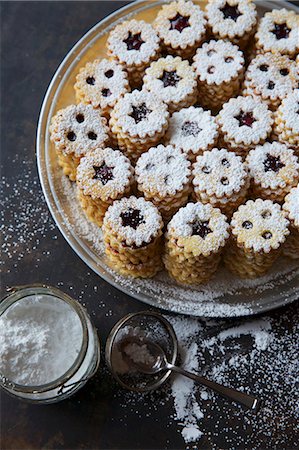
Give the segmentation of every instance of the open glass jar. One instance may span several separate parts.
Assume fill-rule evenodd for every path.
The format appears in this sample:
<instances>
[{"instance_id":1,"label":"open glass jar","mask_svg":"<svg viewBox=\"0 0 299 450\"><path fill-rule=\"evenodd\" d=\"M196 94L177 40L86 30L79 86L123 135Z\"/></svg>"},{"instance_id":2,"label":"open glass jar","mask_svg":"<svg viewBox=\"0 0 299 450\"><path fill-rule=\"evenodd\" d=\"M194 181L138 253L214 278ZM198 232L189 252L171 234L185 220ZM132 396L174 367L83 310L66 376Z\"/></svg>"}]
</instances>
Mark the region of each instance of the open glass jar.
<instances>
[{"instance_id":1,"label":"open glass jar","mask_svg":"<svg viewBox=\"0 0 299 450\"><path fill-rule=\"evenodd\" d=\"M3 389L12 395L34 403L51 403L59 401L68 397L77 391L94 375L98 368L100 359L100 344L96 331L91 322L86 310L76 301L56 288L43 285L33 285L10 288L6 297L0 303L0 327L3 343L1 354L0 377L0 384Z\"/></svg>"}]
</instances>

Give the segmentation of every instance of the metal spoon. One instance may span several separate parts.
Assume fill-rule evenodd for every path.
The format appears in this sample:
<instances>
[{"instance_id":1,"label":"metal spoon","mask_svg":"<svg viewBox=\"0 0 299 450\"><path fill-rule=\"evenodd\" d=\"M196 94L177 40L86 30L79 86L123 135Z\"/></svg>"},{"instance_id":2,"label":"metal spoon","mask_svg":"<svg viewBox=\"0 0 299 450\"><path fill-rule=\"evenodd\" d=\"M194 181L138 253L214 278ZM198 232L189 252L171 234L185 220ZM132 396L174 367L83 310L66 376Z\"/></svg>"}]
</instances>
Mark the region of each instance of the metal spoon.
<instances>
[{"instance_id":1,"label":"metal spoon","mask_svg":"<svg viewBox=\"0 0 299 450\"><path fill-rule=\"evenodd\" d=\"M147 374L155 374L164 370L170 370L185 376L211 389L230 400L239 403L255 412L259 409L260 404L260 400L252 396L234 389L226 387L215 382L209 380L201 376L187 371L182 368L168 362L163 349L157 343L131 336L122 340L119 344L119 348L123 356L128 363L133 366L141 372ZM148 359L129 354L130 345L136 345L140 347L146 346L146 348Z\"/></svg>"}]
</instances>

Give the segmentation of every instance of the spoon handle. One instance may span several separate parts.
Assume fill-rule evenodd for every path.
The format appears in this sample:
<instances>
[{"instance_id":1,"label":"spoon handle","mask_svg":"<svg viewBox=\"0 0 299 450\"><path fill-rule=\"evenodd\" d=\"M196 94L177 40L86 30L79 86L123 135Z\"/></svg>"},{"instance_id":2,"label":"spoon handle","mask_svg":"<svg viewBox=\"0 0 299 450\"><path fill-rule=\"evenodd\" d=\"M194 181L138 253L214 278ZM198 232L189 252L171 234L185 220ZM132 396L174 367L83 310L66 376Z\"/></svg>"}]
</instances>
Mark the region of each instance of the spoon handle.
<instances>
[{"instance_id":1,"label":"spoon handle","mask_svg":"<svg viewBox=\"0 0 299 450\"><path fill-rule=\"evenodd\" d=\"M256 413L259 408L260 404L260 400L250 395L243 392L238 391L234 389L226 387L196 374L189 372L179 367L175 366L169 363L167 366L168 369L178 373L187 377L213 390L222 396L241 404L247 408L252 410Z\"/></svg>"}]
</instances>

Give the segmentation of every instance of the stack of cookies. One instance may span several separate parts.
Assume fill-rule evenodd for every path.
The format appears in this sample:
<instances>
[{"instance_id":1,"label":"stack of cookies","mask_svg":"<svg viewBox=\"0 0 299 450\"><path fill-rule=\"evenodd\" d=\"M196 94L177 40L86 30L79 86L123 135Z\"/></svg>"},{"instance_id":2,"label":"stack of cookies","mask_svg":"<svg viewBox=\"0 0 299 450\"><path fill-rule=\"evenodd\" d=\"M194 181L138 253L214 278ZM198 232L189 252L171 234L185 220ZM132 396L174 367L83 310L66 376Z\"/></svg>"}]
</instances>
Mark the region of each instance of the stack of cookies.
<instances>
[{"instance_id":1,"label":"stack of cookies","mask_svg":"<svg viewBox=\"0 0 299 450\"><path fill-rule=\"evenodd\" d=\"M258 9L252 0L208 0L204 11L198 2L179 0L162 5L152 23L132 18L117 25L107 36L107 57L89 62L79 70L74 87L77 103L56 112L50 126L50 137L58 156L58 162L69 179L76 182L78 200L87 218L102 228L108 266L124 276L149 278L164 268L179 283L206 283L222 264L237 277L248 278L263 276L282 253L293 258L299 258L299 54L299 16L293 11L284 9L267 12L262 18L258 19Z\"/></svg>"}]
</instances>

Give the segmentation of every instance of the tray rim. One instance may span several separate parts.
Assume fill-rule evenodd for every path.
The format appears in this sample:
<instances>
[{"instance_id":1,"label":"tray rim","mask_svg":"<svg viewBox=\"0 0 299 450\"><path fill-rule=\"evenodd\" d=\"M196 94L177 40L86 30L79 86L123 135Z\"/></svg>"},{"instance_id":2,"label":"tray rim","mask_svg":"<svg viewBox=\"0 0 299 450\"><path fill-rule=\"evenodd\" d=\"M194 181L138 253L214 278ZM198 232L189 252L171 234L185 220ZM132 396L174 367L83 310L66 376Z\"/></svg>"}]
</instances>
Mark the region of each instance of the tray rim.
<instances>
[{"instance_id":1,"label":"tray rim","mask_svg":"<svg viewBox=\"0 0 299 450\"><path fill-rule=\"evenodd\" d=\"M157 302L155 298L151 298L146 294L137 292L115 281L109 272L103 267L97 264L93 261L89 250L80 240L68 227L63 213L58 206L59 204L56 192L51 189L50 177L48 175L50 168L45 162L42 154L44 145L48 149L46 137L43 130L47 130L51 118L48 112L51 106L52 101L59 95L60 79L64 78L78 59L78 54L85 49L84 42L94 35L93 40L98 37L97 30L113 20L121 17L125 14L134 13L143 6L143 10L150 8L154 5L164 4L167 0L157 0L153 1L143 0L136 0L132 3L130 3L116 10L101 20L85 33L68 52L56 70L47 89L43 99L38 122L36 138L36 153L38 173L43 193L48 207L57 227L67 242L75 253L87 266L108 283L122 292L152 307L155 307L174 314L187 315L194 317L212 317L216 318L233 317L240 317L241 315L234 314L230 315L226 315L218 314L214 315L200 314L199 311L192 314L188 311L171 309ZM296 293L292 294L288 294L275 302L262 305L258 304L256 309L242 314L244 316L250 316L269 311L293 302L298 298ZM258 2L267 8L284 7L299 12L299 7L284 0L283 5L280 0L262 0ZM70 59L72 64L67 65ZM49 152L45 151L46 158Z\"/></svg>"}]
</instances>

